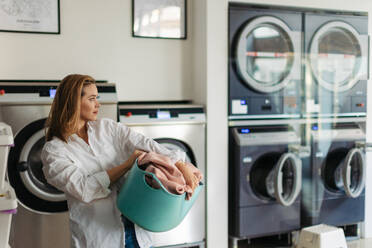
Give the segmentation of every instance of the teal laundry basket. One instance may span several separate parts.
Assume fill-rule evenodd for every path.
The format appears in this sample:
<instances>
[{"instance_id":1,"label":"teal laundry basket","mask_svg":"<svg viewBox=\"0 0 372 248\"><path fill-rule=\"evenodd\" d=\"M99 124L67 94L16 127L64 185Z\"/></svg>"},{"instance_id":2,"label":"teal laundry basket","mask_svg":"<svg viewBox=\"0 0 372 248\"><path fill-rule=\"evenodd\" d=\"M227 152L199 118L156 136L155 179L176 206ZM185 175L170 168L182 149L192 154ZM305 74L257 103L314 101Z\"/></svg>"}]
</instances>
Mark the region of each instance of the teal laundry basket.
<instances>
[{"instance_id":1,"label":"teal laundry basket","mask_svg":"<svg viewBox=\"0 0 372 248\"><path fill-rule=\"evenodd\" d=\"M124 216L144 229L153 232L162 232L170 230L179 225L193 205L204 185L201 182L195 190L190 200L185 199L185 193L181 195L173 194L168 192L156 176L152 173L143 170L139 168L136 161L130 171L128 176L119 193L117 200L117 206L118 208ZM161 187L158 189L153 188L146 183L145 176L147 175L153 177L158 182Z\"/></svg>"}]
</instances>

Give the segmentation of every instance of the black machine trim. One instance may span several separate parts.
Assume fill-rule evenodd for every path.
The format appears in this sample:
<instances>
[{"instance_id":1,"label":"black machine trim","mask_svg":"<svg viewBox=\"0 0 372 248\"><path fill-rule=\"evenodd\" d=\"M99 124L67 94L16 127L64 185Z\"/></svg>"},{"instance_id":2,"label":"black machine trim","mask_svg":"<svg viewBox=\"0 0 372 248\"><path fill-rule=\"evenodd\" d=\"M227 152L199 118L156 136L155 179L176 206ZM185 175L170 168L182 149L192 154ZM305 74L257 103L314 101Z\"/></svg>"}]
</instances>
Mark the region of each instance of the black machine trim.
<instances>
[{"instance_id":1,"label":"black machine trim","mask_svg":"<svg viewBox=\"0 0 372 248\"><path fill-rule=\"evenodd\" d=\"M23 85L17 86L13 85L11 86L5 85L7 86L0 86L1 89L5 90L6 93L39 93L41 97L42 96L49 96L49 90L52 89L57 89L58 86L44 85L36 85L38 86L32 85ZM101 92L109 93L111 92L115 94L116 90L115 86L107 86L97 85L98 92Z\"/></svg>"}]
</instances>

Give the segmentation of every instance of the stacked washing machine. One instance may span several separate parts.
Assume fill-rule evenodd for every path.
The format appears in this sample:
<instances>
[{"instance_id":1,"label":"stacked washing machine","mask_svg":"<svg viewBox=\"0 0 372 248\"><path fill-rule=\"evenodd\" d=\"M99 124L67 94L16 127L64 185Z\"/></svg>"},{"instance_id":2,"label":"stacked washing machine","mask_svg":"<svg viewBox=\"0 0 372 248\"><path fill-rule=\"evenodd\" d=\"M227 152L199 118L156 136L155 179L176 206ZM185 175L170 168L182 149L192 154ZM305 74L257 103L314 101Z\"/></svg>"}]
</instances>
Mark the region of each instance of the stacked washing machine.
<instances>
[{"instance_id":1,"label":"stacked washing machine","mask_svg":"<svg viewBox=\"0 0 372 248\"><path fill-rule=\"evenodd\" d=\"M311 147L311 155L303 171L302 212L302 225L307 226L323 223L338 226L350 226L364 221L364 189L366 169L365 156L365 127L369 48L368 41L368 17L366 13L308 12L303 15L304 29L305 81L306 87L304 115L307 121L304 127L305 142Z\"/></svg>"},{"instance_id":2,"label":"stacked washing machine","mask_svg":"<svg viewBox=\"0 0 372 248\"><path fill-rule=\"evenodd\" d=\"M364 154L365 134L364 125L366 113L366 89L368 73L368 43L367 26L368 18L365 13L353 13L252 5L251 4L229 3L229 14L228 113L229 125L229 233L233 246L237 248L237 240L289 233L304 226L322 223L340 226L361 222L364 218L364 198L365 164Z\"/></svg>"},{"instance_id":3,"label":"stacked washing machine","mask_svg":"<svg viewBox=\"0 0 372 248\"><path fill-rule=\"evenodd\" d=\"M301 56L302 42L301 33L302 27L301 23L302 17L301 12L289 11L282 9L271 10L247 5L231 3L229 8L229 148L229 236L235 248L239 239L249 239L271 235L288 233L301 227L300 218L300 196L302 176L301 139L300 125L298 121L301 116L302 72Z\"/></svg>"}]
</instances>

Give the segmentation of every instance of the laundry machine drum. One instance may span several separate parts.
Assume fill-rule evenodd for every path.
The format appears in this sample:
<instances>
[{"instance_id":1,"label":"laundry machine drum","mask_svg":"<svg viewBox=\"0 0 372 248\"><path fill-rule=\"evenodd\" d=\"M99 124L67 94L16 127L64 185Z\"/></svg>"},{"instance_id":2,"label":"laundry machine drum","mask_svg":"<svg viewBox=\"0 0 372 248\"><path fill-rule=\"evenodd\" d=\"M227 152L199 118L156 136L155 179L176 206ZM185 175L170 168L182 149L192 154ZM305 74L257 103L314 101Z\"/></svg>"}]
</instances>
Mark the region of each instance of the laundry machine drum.
<instances>
[{"instance_id":1,"label":"laundry machine drum","mask_svg":"<svg viewBox=\"0 0 372 248\"><path fill-rule=\"evenodd\" d=\"M64 212L68 210L65 194L49 184L47 182L42 171L41 152L45 142L45 130L44 128L45 118L31 123L22 129L15 137L15 146L10 150L8 162L8 174L9 180L15 191L18 199L23 206L32 211L40 213L49 213Z\"/></svg>"},{"instance_id":2,"label":"laundry machine drum","mask_svg":"<svg viewBox=\"0 0 372 248\"><path fill-rule=\"evenodd\" d=\"M279 91L287 85L289 76L294 64L294 56L295 50L293 44L290 30L284 22L277 18L266 16L262 16L251 21L243 28L238 37L235 53L237 71L246 86L250 87L259 92L268 93Z\"/></svg>"},{"instance_id":3,"label":"laundry machine drum","mask_svg":"<svg viewBox=\"0 0 372 248\"><path fill-rule=\"evenodd\" d=\"M42 199L55 202L62 201L66 200L64 193L58 190L54 187L52 185L48 184L42 171L41 152L45 143L45 130L40 130L32 136L27 141L24 145L19 159L19 169L22 181L29 191Z\"/></svg>"},{"instance_id":4,"label":"laundry machine drum","mask_svg":"<svg viewBox=\"0 0 372 248\"><path fill-rule=\"evenodd\" d=\"M257 196L262 199L269 200L274 200L284 206L291 206L296 199L301 189L301 161L297 156L292 153L287 153L283 154L277 153L267 153L256 161L256 162L252 167L249 177L250 185Z\"/></svg>"},{"instance_id":5,"label":"laundry machine drum","mask_svg":"<svg viewBox=\"0 0 372 248\"><path fill-rule=\"evenodd\" d=\"M186 152L185 161L190 163L196 166L197 168L197 164L195 158L195 157L190 147L185 143L181 141L176 139L164 138L155 138L154 140L158 143L170 150L180 150Z\"/></svg>"},{"instance_id":6,"label":"laundry machine drum","mask_svg":"<svg viewBox=\"0 0 372 248\"><path fill-rule=\"evenodd\" d=\"M360 68L363 68L362 57L365 57L367 52L362 38L352 26L346 23L338 21L332 21L320 27L319 29L312 38L308 52L310 53L309 62L313 76L321 86L330 91L342 92L350 89L360 80L366 77L366 73Z\"/></svg>"},{"instance_id":7,"label":"laundry machine drum","mask_svg":"<svg viewBox=\"0 0 372 248\"><path fill-rule=\"evenodd\" d=\"M357 198L362 192L364 188L365 184L365 176L366 172L364 155L361 149L356 148L352 149L346 154L345 149L340 149L333 152L328 155L324 169L324 178L327 188L333 191L338 192L345 192L347 196L353 198Z\"/></svg>"}]
</instances>

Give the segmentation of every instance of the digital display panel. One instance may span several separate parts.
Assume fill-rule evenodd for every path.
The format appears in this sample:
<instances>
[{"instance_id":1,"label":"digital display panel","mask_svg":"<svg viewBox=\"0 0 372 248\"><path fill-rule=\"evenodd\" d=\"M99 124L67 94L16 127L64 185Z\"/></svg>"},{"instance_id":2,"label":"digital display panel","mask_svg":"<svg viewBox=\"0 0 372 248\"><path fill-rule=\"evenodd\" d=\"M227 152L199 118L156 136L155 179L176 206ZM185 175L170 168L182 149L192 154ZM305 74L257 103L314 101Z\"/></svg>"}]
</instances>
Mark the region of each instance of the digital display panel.
<instances>
[{"instance_id":1,"label":"digital display panel","mask_svg":"<svg viewBox=\"0 0 372 248\"><path fill-rule=\"evenodd\" d=\"M171 117L170 112L168 111L157 111L157 118L160 119L170 119Z\"/></svg>"},{"instance_id":2,"label":"digital display panel","mask_svg":"<svg viewBox=\"0 0 372 248\"><path fill-rule=\"evenodd\" d=\"M240 133L250 133L250 129L246 128L242 128L241 130L240 128Z\"/></svg>"},{"instance_id":3,"label":"digital display panel","mask_svg":"<svg viewBox=\"0 0 372 248\"><path fill-rule=\"evenodd\" d=\"M49 93L50 98L54 98L56 93L56 89L51 89L50 88Z\"/></svg>"}]
</instances>

